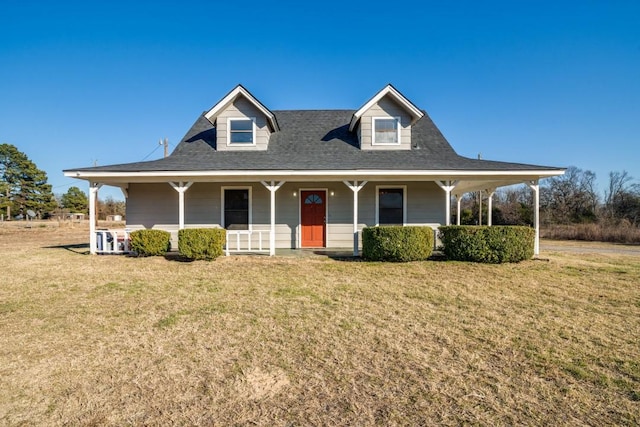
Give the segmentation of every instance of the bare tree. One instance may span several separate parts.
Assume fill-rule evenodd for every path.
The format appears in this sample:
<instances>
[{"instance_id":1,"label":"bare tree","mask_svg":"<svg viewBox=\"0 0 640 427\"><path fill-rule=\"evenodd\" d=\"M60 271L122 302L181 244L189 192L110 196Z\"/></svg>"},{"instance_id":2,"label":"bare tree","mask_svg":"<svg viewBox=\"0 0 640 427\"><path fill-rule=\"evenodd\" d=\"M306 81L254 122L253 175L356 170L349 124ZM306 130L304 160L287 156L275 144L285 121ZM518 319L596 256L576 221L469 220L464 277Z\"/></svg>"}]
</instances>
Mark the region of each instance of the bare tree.
<instances>
[{"instance_id":1,"label":"bare tree","mask_svg":"<svg viewBox=\"0 0 640 427\"><path fill-rule=\"evenodd\" d=\"M587 222L593 222L597 220L597 208L599 200L595 187L595 173L583 170L573 166L567 169L564 175L548 178L541 190L541 208L544 213L543 217L546 222L563 224Z\"/></svg>"},{"instance_id":2,"label":"bare tree","mask_svg":"<svg viewBox=\"0 0 640 427\"><path fill-rule=\"evenodd\" d=\"M514 186L498 189L494 197L493 214L493 223L497 225L531 225L533 222L533 199L531 189L524 184L519 186Z\"/></svg>"},{"instance_id":3,"label":"bare tree","mask_svg":"<svg viewBox=\"0 0 640 427\"><path fill-rule=\"evenodd\" d=\"M633 225L639 224L640 220L640 184L633 182L633 177L629 175L626 171L616 172L609 173L609 183L608 188L605 192L605 208L608 219L614 221L627 220Z\"/></svg>"}]
</instances>

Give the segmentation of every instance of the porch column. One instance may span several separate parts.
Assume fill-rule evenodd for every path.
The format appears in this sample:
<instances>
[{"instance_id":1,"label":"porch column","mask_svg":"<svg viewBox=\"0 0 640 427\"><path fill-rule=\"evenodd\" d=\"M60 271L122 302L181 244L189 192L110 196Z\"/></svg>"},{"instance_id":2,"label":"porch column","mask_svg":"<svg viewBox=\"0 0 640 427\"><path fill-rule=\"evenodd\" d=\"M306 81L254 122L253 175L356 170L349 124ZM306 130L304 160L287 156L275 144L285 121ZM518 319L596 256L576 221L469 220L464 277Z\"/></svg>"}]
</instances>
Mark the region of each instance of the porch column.
<instances>
[{"instance_id":1,"label":"porch column","mask_svg":"<svg viewBox=\"0 0 640 427\"><path fill-rule=\"evenodd\" d=\"M479 190L479 209L478 216L479 224L477 225L481 226L482 224L482 190Z\"/></svg>"},{"instance_id":2,"label":"porch column","mask_svg":"<svg viewBox=\"0 0 640 427\"><path fill-rule=\"evenodd\" d=\"M270 256L275 256L275 209L276 211L275 195L276 191L286 182L282 181L277 184L272 180L270 184L264 181L260 181L270 192L270 235L269 252Z\"/></svg>"},{"instance_id":3,"label":"porch column","mask_svg":"<svg viewBox=\"0 0 640 427\"><path fill-rule=\"evenodd\" d=\"M461 213L461 203L462 197L459 193L455 195L456 199L457 211L456 225L461 225L461 217L460 219Z\"/></svg>"},{"instance_id":4,"label":"porch column","mask_svg":"<svg viewBox=\"0 0 640 427\"><path fill-rule=\"evenodd\" d=\"M188 182L186 183L180 182L177 184L173 182L168 183L178 192L179 198L179 228L180 230L184 229L184 194L194 182Z\"/></svg>"},{"instance_id":5,"label":"porch column","mask_svg":"<svg viewBox=\"0 0 640 427\"><path fill-rule=\"evenodd\" d=\"M532 180L527 183L533 191L534 195L534 227L535 231L534 248L534 255L539 255L539 209L540 202L539 193L539 180Z\"/></svg>"},{"instance_id":6,"label":"porch column","mask_svg":"<svg viewBox=\"0 0 640 427\"><path fill-rule=\"evenodd\" d=\"M358 222L358 194L361 189L366 185L368 181L363 181L359 184L357 180L352 183L348 181L343 181L343 183L353 191L353 251L354 256L359 256Z\"/></svg>"},{"instance_id":7,"label":"porch column","mask_svg":"<svg viewBox=\"0 0 640 427\"><path fill-rule=\"evenodd\" d=\"M495 193L495 189L487 189L486 191L488 196L487 199L487 209L488 207L487 224L488 226L492 226L492 198Z\"/></svg>"},{"instance_id":8,"label":"porch column","mask_svg":"<svg viewBox=\"0 0 640 427\"><path fill-rule=\"evenodd\" d=\"M98 191L102 186L103 184L95 182L90 182L89 201L90 240L90 254L96 254L97 250L96 222L96 207L97 195Z\"/></svg>"},{"instance_id":9,"label":"porch column","mask_svg":"<svg viewBox=\"0 0 640 427\"><path fill-rule=\"evenodd\" d=\"M446 218L445 225L450 225L451 221L450 222L451 199L450 201L451 195L451 191L454 190L458 183L458 181L435 181L437 185L445 191L446 195L445 212Z\"/></svg>"}]
</instances>

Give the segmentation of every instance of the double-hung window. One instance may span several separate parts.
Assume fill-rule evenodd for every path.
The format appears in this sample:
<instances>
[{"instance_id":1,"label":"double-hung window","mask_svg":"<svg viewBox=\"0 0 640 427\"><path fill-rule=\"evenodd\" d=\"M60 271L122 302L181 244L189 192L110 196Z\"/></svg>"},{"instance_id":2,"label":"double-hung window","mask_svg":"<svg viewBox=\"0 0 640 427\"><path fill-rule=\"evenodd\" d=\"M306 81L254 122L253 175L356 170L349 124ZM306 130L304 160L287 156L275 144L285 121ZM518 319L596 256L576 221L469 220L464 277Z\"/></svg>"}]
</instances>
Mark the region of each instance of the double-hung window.
<instances>
[{"instance_id":1,"label":"double-hung window","mask_svg":"<svg viewBox=\"0 0 640 427\"><path fill-rule=\"evenodd\" d=\"M380 225L403 225L406 221L406 203L405 186L400 187L377 187L377 223Z\"/></svg>"},{"instance_id":2,"label":"double-hung window","mask_svg":"<svg viewBox=\"0 0 640 427\"><path fill-rule=\"evenodd\" d=\"M250 190L247 188L237 189L239 188L225 188L223 191L223 209L224 227L228 230L248 230L250 223Z\"/></svg>"},{"instance_id":3,"label":"double-hung window","mask_svg":"<svg viewBox=\"0 0 640 427\"><path fill-rule=\"evenodd\" d=\"M255 120L252 118L228 118L228 138L229 144L238 144L255 145Z\"/></svg>"},{"instance_id":4,"label":"double-hung window","mask_svg":"<svg viewBox=\"0 0 640 427\"><path fill-rule=\"evenodd\" d=\"M400 143L400 121L399 117L372 117L373 138L372 143L382 145L394 145Z\"/></svg>"}]
</instances>

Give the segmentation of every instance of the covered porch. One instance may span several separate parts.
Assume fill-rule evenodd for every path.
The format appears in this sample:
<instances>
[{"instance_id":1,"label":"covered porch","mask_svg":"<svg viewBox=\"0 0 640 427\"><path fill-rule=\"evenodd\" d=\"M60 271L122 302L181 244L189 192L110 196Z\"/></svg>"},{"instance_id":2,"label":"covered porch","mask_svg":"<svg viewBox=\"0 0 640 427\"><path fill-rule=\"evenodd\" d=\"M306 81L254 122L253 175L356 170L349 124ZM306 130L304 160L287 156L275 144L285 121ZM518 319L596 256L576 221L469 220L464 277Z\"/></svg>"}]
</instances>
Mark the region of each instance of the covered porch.
<instances>
[{"instance_id":1,"label":"covered porch","mask_svg":"<svg viewBox=\"0 0 640 427\"><path fill-rule=\"evenodd\" d=\"M303 215L304 203L303 197L315 192L324 197L323 238L315 249L329 249L350 247L353 256L359 256L361 244L360 234L363 227L383 224L379 198L383 189L401 189L403 204L402 225L427 225L436 230L439 225L451 225L452 207L457 212L458 224L460 219L460 202L465 193L482 191L486 195L489 213L485 225L492 225L491 208L493 195L499 187L525 183L532 189L534 205L535 255L539 254L539 180L548 175L539 171L482 172L462 171L448 173L392 171L361 171L312 173L308 172L248 173L241 175L236 171L227 173L211 173L173 174L168 172L119 174L106 172L89 174L75 173L73 177L89 180L90 216L90 253L100 253L99 234L95 227L95 200L102 185L118 186L127 200L127 229L156 228L176 233L186 227L221 227L227 229L227 253L260 253L275 255L279 249L304 249L303 235L305 228ZM243 189L248 193L247 227L239 229L227 225L229 213L225 211L225 193ZM154 220L135 219L156 214Z\"/></svg>"}]
</instances>

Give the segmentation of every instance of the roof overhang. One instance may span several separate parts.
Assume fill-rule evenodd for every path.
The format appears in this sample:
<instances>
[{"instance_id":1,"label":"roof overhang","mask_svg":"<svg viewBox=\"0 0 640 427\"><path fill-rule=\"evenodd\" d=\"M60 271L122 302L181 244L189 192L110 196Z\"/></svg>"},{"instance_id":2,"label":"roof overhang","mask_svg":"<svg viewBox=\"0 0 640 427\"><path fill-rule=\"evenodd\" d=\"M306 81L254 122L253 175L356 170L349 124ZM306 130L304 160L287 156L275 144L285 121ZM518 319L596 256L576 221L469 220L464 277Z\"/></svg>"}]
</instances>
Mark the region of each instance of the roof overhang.
<instances>
[{"instance_id":1,"label":"roof overhang","mask_svg":"<svg viewBox=\"0 0 640 427\"><path fill-rule=\"evenodd\" d=\"M387 96L391 97L407 111L412 116L412 124L424 116L424 112L423 112L405 97L396 89L390 84L388 84L358 110L353 115L349 127L349 131L353 131L355 128L362 115L383 98Z\"/></svg>"},{"instance_id":2,"label":"roof overhang","mask_svg":"<svg viewBox=\"0 0 640 427\"><path fill-rule=\"evenodd\" d=\"M239 84L208 111L203 115L213 124L215 121L217 116L231 104L240 96L245 97L250 102L261 112L265 115L273 131L278 131L279 127L275 115L252 95L249 91Z\"/></svg>"},{"instance_id":3,"label":"roof overhang","mask_svg":"<svg viewBox=\"0 0 640 427\"><path fill-rule=\"evenodd\" d=\"M153 171L121 172L69 170L64 172L65 176L109 185L120 186L133 183L200 182L256 182L264 180L291 181L330 181L359 180L392 182L421 181L459 181L454 194L489 189L532 181L564 174L564 169L554 169L552 170L528 170L506 171L489 170L485 171L461 170L441 170L419 171L395 170L258 170L210 171Z\"/></svg>"}]
</instances>

